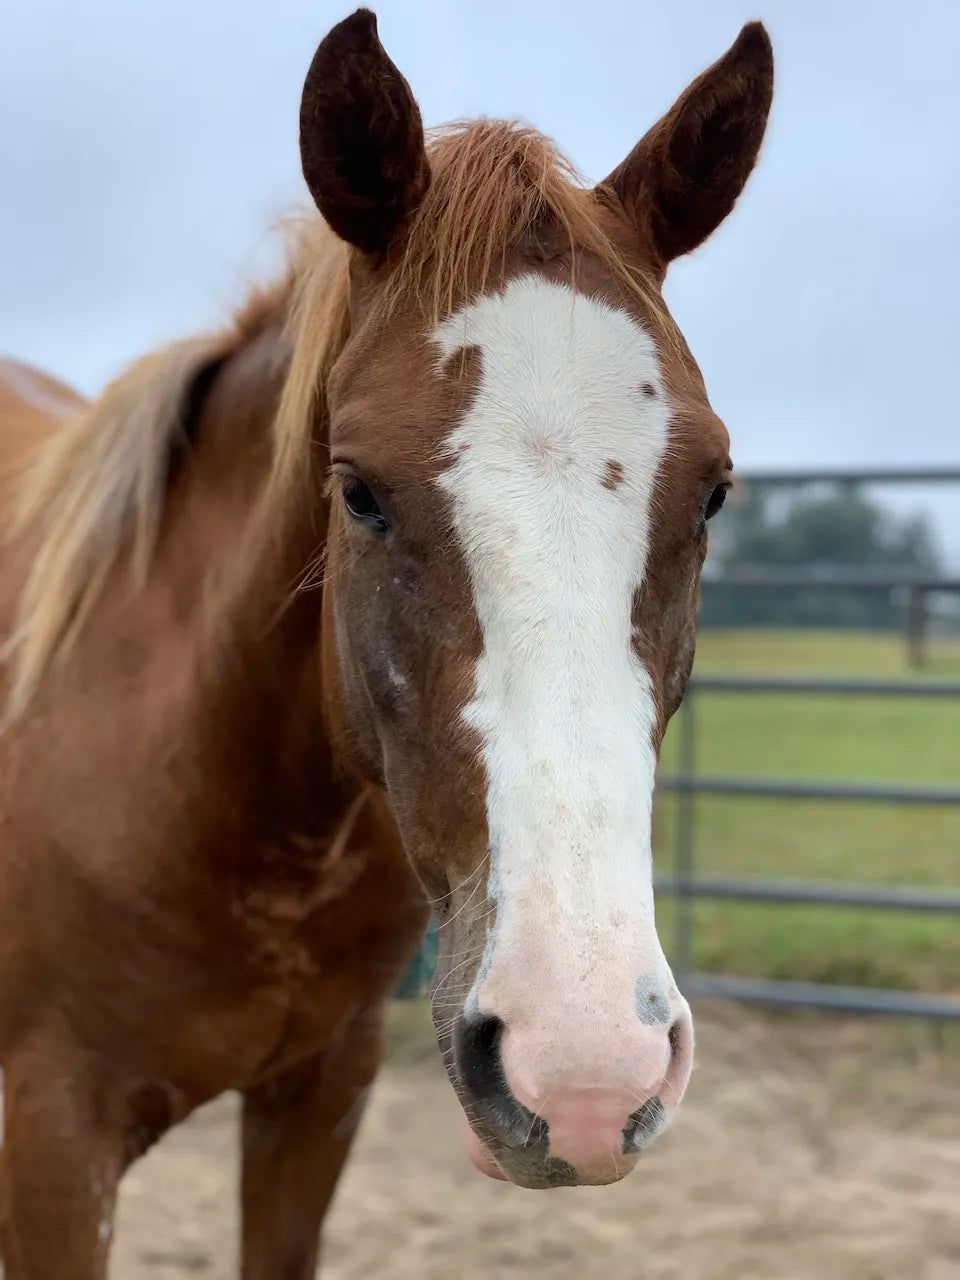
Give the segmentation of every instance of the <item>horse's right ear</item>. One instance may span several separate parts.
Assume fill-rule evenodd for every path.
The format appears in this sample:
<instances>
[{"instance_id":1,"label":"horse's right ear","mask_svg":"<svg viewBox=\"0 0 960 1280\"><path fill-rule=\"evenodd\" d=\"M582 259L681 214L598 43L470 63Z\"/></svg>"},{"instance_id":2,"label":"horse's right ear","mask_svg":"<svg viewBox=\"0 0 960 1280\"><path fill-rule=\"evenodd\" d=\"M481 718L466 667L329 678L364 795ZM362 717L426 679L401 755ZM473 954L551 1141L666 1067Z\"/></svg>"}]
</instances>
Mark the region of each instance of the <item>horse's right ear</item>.
<instances>
[{"instance_id":1,"label":"horse's right ear","mask_svg":"<svg viewBox=\"0 0 960 1280\"><path fill-rule=\"evenodd\" d=\"M330 30L316 52L305 81L300 111L300 145L303 174L318 208L335 233L377 261L383 259L425 193L430 179L420 112L406 81L386 54L378 38L376 16L362 8Z\"/></svg>"}]
</instances>

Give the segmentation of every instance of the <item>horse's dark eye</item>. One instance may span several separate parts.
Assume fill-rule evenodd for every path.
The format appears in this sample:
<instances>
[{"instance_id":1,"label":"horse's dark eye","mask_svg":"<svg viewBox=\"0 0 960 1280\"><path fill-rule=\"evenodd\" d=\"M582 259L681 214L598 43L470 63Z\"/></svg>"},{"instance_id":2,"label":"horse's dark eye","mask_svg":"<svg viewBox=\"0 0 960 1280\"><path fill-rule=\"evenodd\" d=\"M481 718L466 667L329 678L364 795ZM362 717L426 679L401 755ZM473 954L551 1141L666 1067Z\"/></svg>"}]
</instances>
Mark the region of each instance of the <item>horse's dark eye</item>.
<instances>
[{"instance_id":1,"label":"horse's dark eye","mask_svg":"<svg viewBox=\"0 0 960 1280\"><path fill-rule=\"evenodd\" d=\"M386 533L390 527L389 521L383 512L370 487L357 477L347 477L343 484L343 499L348 513L355 519L365 524L377 533Z\"/></svg>"},{"instance_id":2,"label":"horse's dark eye","mask_svg":"<svg viewBox=\"0 0 960 1280\"><path fill-rule=\"evenodd\" d=\"M714 488L707 502L704 512L704 520L708 520L718 513L724 503L728 491L731 486L727 483L722 483Z\"/></svg>"}]
</instances>

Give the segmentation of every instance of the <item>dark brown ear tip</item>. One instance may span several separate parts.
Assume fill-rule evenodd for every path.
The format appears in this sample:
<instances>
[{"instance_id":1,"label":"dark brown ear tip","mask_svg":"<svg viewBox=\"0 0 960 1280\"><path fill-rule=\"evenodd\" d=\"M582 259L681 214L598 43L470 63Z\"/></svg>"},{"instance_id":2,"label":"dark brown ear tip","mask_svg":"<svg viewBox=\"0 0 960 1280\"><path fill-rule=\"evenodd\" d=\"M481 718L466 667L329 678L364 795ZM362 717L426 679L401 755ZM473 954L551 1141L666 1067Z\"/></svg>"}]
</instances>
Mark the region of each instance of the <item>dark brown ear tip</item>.
<instances>
[{"instance_id":1,"label":"dark brown ear tip","mask_svg":"<svg viewBox=\"0 0 960 1280\"><path fill-rule=\"evenodd\" d=\"M328 45L348 43L356 47L379 45L377 17L371 9L360 8L330 29L322 44Z\"/></svg>"},{"instance_id":2,"label":"dark brown ear tip","mask_svg":"<svg viewBox=\"0 0 960 1280\"><path fill-rule=\"evenodd\" d=\"M772 69L773 61L773 46L769 35L763 23L754 19L744 25L731 51L740 57L751 60L761 69Z\"/></svg>"},{"instance_id":3,"label":"dark brown ear tip","mask_svg":"<svg viewBox=\"0 0 960 1280\"><path fill-rule=\"evenodd\" d=\"M303 109L316 95L317 84L325 80L347 62L364 64L367 59L382 59L384 55L378 36L376 15L369 9L361 8L331 28L318 46L307 74L304 90Z\"/></svg>"},{"instance_id":4,"label":"dark brown ear tip","mask_svg":"<svg viewBox=\"0 0 960 1280\"><path fill-rule=\"evenodd\" d=\"M364 30L373 35L377 35L377 17L374 11L364 6L356 10L339 24L355 31Z\"/></svg>"}]
</instances>

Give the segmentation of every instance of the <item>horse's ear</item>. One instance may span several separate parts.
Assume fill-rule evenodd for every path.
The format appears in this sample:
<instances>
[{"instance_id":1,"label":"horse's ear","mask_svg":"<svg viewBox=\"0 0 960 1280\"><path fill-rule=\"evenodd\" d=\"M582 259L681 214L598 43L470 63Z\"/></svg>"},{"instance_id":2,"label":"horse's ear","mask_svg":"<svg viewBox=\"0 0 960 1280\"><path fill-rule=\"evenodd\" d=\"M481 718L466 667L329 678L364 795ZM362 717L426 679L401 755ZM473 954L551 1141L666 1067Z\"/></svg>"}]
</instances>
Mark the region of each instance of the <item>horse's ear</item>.
<instances>
[{"instance_id":1,"label":"horse's ear","mask_svg":"<svg viewBox=\"0 0 960 1280\"><path fill-rule=\"evenodd\" d=\"M765 131L773 90L773 50L767 32L760 22L747 23L728 52L691 83L667 114L647 133L621 165L600 186L611 191L643 227L665 267L671 260L699 246L730 212L754 166Z\"/></svg>"},{"instance_id":2,"label":"horse's ear","mask_svg":"<svg viewBox=\"0 0 960 1280\"><path fill-rule=\"evenodd\" d=\"M318 208L333 230L343 239L377 260L386 254L427 189L429 176L420 112L407 83L379 43L375 14L362 8L333 28L318 47L304 83L300 116L300 145L303 174Z\"/></svg>"}]
</instances>

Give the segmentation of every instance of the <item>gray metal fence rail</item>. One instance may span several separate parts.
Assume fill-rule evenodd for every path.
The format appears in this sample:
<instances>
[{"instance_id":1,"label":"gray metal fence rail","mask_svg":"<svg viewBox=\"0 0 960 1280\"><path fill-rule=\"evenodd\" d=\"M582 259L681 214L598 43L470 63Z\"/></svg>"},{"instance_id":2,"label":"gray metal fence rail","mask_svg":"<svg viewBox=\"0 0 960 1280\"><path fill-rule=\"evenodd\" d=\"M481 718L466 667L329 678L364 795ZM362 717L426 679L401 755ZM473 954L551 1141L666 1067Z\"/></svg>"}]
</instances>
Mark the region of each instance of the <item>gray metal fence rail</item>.
<instances>
[{"instance_id":1,"label":"gray metal fence rail","mask_svg":"<svg viewBox=\"0 0 960 1280\"><path fill-rule=\"evenodd\" d=\"M676 895L673 969L682 990L693 996L715 996L787 1006L805 1005L845 1011L907 1015L936 1019L960 1019L960 997L836 985L736 977L694 971L692 957L694 901L699 898L815 904L956 914L960 929L960 890L934 890L921 887L760 880L746 877L698 877L695 872L695 799L698 794L960 806L960 787L850 782L823 782L703 775L696 772L696 702L701 693L732 693L960 698L960 682L890 681L714 676L692 678L680 715L679 773L660 780L660 786L679 795L673 874L656 878L656 889Z\"/></svg>"}]
</instances>

